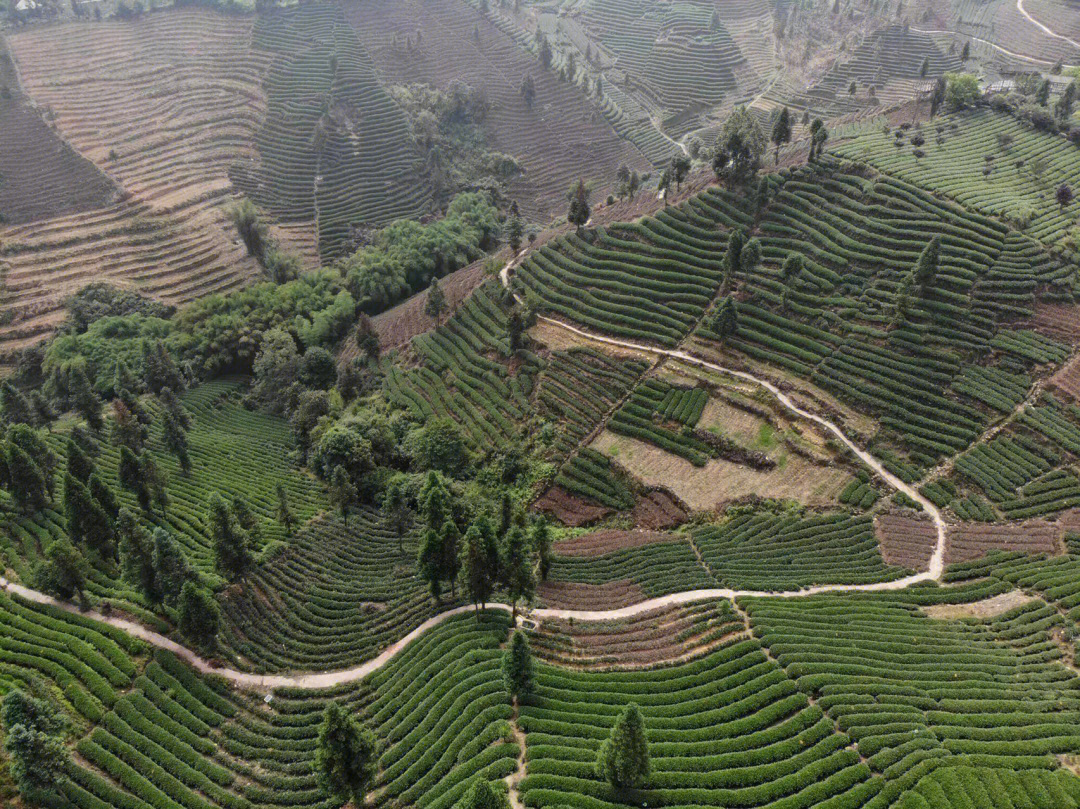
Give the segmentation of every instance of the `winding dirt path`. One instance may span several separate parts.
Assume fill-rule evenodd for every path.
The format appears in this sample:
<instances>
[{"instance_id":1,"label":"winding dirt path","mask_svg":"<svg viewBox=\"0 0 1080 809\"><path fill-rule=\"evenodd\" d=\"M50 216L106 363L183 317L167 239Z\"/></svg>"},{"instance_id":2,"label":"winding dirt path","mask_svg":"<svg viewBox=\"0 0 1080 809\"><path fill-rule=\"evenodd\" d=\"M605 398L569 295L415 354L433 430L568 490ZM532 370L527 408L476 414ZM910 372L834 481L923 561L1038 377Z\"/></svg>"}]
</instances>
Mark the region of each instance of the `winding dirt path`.
<instances>
[{"instance_id":1,"label":"winding dirt path","mask_svg":"<svg viewBox=\"0 0 1080 809\"><path fill-rule=\"evenodd\" d=\"M830 432L889 486L916 501L933 519L937 533L937 542L927 571L896 580L862 585L820 585L792 591L759 591L719 588L685 591L651 599L618 609L604 610L580 610L547 608L533 609L528 617L598 621L628 618L657 609L707 599L750 597L795 598L830 592L871 592L900 590L917 583L937 580L941 578L946 538L946 525L938 509L916 490L885 469L879 461L852 441L832 422L801 407L771 382L748 373L723 367L680 350L670 350L596 334L554 318L538 316L544 321L587 340L669 357L719 373L752 382L766 390L790 411L821 426ZM0 577L0 589L35 603L54 606L66 612L96 620L132 635L153 646L170 651L200 672L219 676L239 687L264 690L288 687L315 689L327 688L361 679L386 665L409 644L425 632L452 617L470 611L471 606L453 608L429 618L371 660L352 668L334 671L287 674L259 674L217 667L191 650L135 621L94 611L81 611L74 605ZM500 280L509 290L511 273L524 255L523 250L500 270ZM489 603L486 608L512 612L509 604Z\"/></svg>"},{"instance_id":2,"label":"winding dirt path","mask_svg":"<svg viewBox=\"0 0 1080 809\"><path fill-rule=\"evenodd\" d=\"M911 26L910 30L919 33L949 35L959 38L976 42L986 45L1008 56L1041 64L1051 65L1055 64L1057 60L1048 60L1009 50L994 42L977 37L946 29L923 29ZM1023 13L1023 10L1018 1L1018 7Z\"/></svg>"},{"instance_id":3,"label":"winding dirt path","mask_svg":"<svg viewBox=\"0 0 1080 809\"><path fill-rule=\"evenodd\" d=\"M1034 18L1024 7L1024 0L1017 0L1016 5L1017 9L1026 19L1045 33L1050 36L1065 41L1080 51L1080 43L1068 37L1054 31L1046 25Z\"/></svg>"}]
</instances>

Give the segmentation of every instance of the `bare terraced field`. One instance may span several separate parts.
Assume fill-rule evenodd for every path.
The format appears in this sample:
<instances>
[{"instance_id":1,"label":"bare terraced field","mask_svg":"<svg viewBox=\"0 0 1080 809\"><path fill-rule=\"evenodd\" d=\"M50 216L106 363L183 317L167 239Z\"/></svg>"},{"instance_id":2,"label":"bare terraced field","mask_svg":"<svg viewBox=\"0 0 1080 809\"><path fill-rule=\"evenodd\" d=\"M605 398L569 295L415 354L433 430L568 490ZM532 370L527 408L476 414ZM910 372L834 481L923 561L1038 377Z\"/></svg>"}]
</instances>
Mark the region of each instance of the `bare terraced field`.
<instances>
[{"instance_id":1,"label":"bare terraced field","mask_svg":"<svg viewBox=\"0 0 1080 809\"><path fill-rule=\"evenodd\" d=\"M462 0L376 0L346 4L345 15L371 54L386 84L427 83L445 90L454 79L484 90L492 106L484 123L490 147L516 157L525 174L510 184L510 195L517 199L527 217L544 222L564 211L566 190L582 171L602 184L594 193L596 200L605 197L619 163L645 173L652 167L642 154L617 135L583 91L561 82L519 44ZM520 97L520 83L527 74L534 78L537 98L531 111ZM420 35L421 45L413 50L406 48L405 38Z\"/></svg>"},{"instance_id":2,"label":"bare terraced field","mask_svg":"<svg viewBox=\"0 0 1080 809\"><path fill-rule=\"evenodd\" d=\"M93 25L69 24L35 28L12 37L9 44L29 96L52 112L59 132L78 152L91 160L127 192L122 202L93 211L0 230L6 248L8 304L16 314L13 322L0 331L0 348L11 350L48 334L63 315L59 307L64 295L89 281L105 278L173 303L235 287L258 272L254 261L247 257L226 220L222 205L233 195L227 169L234 161L254 159L253 135L263 108L261 82L266 60L250 50L252 18L228 16L197 9L158 12L133 22L110 22Z\"/></svg>"}]
</instances>

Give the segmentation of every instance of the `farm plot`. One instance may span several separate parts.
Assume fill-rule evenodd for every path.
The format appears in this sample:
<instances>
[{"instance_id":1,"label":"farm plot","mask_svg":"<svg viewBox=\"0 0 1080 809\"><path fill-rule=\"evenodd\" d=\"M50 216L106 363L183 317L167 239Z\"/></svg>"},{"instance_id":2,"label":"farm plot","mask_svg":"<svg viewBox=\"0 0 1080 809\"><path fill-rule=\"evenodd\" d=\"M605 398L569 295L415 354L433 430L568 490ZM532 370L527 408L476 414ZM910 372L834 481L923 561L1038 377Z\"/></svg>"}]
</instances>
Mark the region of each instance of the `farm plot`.
<instances>
[{"instance_id":1,"label":"farm plot","mask_svg":"<svg viewBox=\"0 0 1080 809\"><path fill-rule=\"evenodd\" d=\"M272 57L265 83L266 115L255 138L260 162L256 165L237 167L233 174L238 185L283 222L307 222L315 224L320 259L326 263L350 250L358 230L425 213L432 195L428 183L421 177L419 161L406 116L380 84L375 65L337 5L319 2L259 15L252 36L254 46Z\"/></svg>"},{"instance_id":2,"label":"farm plot","mask_svg":"<svg viewBox=\"0 0 1080 809\"><path fill-rule=\"evenodd\" d=\"M671 542L652 543L639 547L626 548L597 556L559 556L557 545L553 552L549 579L538 589L538 594L547 606L573 606L568 599L578 602L594 601L594 608L607 608L603 588L611 589L617 583L621 589L632 589L633 596L622 600L628 603L677 591L715 587L716 583L697 559L689 541L684 539ZM590 588L596 588L595 598L590 597Z\"/></svg>"},{"instance_id":3,"label":"farm plot","mask_svg":"<svg viewBox=\"0 0 1080 809\"><path fill-rule=\"evenodd\" d=\"M735 589L776 591L795 590L814 584L861 584L899 579L910 573L908 568L887 565L883 560L871 518L840 513L804 516L760 513L735 516L719 524L692 531L693 540L710 571L721 585Z\"/></svg>"},{"instance_id":4,"label":"farm plot","mask_svg":"<svg viewBox=\"0 0 1080 809\"><path fill-rule=\"evenodd\" d=\"M629 339L673 346L688 333L711 301L719 285L726 230L737 225L750 225L752 220L726 191L711 189L679 205L632 223L615 224L597 230L589 241L573 234L558 238L530 254L515 273L516 282L535 295L548 311L592 328Z\"/></svg>"},{"instance_id":5,"label":"farm plot","mask_svg":"<svg viewBox=\"0 0 1080 809\"><path fill-rule=\"evenodd\" d=\"M586 178L599 181L595 193L600 197L610 192L617 167L624 163L634 170L645 172L652 167L638 150L623 140L600 116L588 93L559 80L553 72L542 69L532 54L497 24L497 9L483 15L463 0L382 0L346 4L345 15L375 62L386 84L424 83L445 90L456 80L484 92L491 105L482 123L489 148L514 156L524 173L508 182L508 194L517 200L526 218L545 223L564 213L566 190L587 165ZM532 76L537 98L531 108L522 99L520 86L525 76Z\"/></svg>"},{"instance_id":6,"label":"farm plot","mask_svg":"<svg viewBox=\"0 0 1080 809\"><path fill-rule=\"evenodd\" d=\"M1054 557L1036 557L1018 550L992 552L981 558L952 565L947 572L946 581L959 582L987 577L1021 589L1027 593L1038 596L1053 606L1074 623L1080 620L1080 562L1075 543L1071 543L1068 554Z\"/></svg>"},{"instance_id":7,"label":"farm plot","mask_svg":"<svg viewBox=\"0 0 1080 809\"><path fill-rule=\"evenodd\" d=\"M346 668L366 660L447 605L434 602L415 568L417 541L412 534L399 542L376 512L368 511L352 516L347 527L328 515L310 522L293 537L283 551L252 574L241 593L228 593L224 599L222 645L240 664L263 671L302 670Z\"/></svg>"},{"instance_id":8,"label":"farm plot","mask_svg":"<svg viewBox=\"0 0 1080 809\"><path fill-rule=\"evenodd\" d=\"M1055 245L1073 226L1080 211L1080 203L1075 201L1063 207L1055 201L1054 191L1062 182L1075 187L1080 179L1080 153L1063 147L1060 136L1036 131L1007 114L981 109L942 117L933 125L938 134L925 131L924 157L916 157L906 144L897 149L893 135L874 130L832 149L838 156L866 161L895 176L926 189L941 192L985 214L1002 217L1045 245ZM1004 137L1011 138L1007 146L1000 145Z\"/></svg>"},{"instance_id":9,"label":"farm plot","mask_svg":"<svg viewBox=\"0 0 1080 809\"><path fill-rule=\"evenodd\" d=\"M607 667L636 668L666 664L682 659L700 656L745 629L743 622L725 599L655 610L629 619L600 622L573 622L544 618L530 637L530 644L535 654L546 662L557 665L594 670Z\"/></svg>"},{"instance_id":10,"label":"farm plot","mask_svg":"<svg viewBox=\"0 0 1080 809\"><path fill-rule=\"evenodd\" d=\"M539 806L613 807L626 805L627 798L594 775L596 752L622 708L631 701L639 704L649 742L652 770L642 789L634 791L634 804L755 807L779 805L812 806L832 800L838 805L860 806L878 792L881 785L851 747L852 740L829 719L762 650L757 640L731 642L692 662L644 671L624 672L565 671L548 665L538 666L536 692L522 705L519 723L527 738L528 774L519 787L525 804Z\"/></svg>"},{"instance_id":11,"label":"farm plot","mask_svg":"<svg viewBox=\"0 0 1080 809\"><path fill-rule=\"evenodd\" d=\"M222 209L233 193L227 170L235 162L254 158L253 137L265 104L259 87L266 58L250 49L251 19L199 9L173 9L129 21L111 21L92 26L79 23L35 27L10 38L9 44L30 98L50 111L60 135L118 184L128 197L118 204L1 230L6 247L8 301L17 317L0 332L0 343L8 350L39 340L53 330L61 318L61 299L89 281L106 279L172 303L234 288L259 274L255 261L246 255Z\"/></svg>"},{"instance_id":12,"label":"farm plot","mask_svg":"<svg viewBox=\"0 0 1080 809\"><path fill-rule=\"evenodd\" d=\"M412 340L411 351L420 362L420 367L406 370L393 366L387 375L385 389L390 400L408 409L421 419L437 416L453 418L461 422L471 443L478 448L502 447L518 430L521 422L532 413L531 396L539 373L544 364L540 357L526 349L511 363L507 314L499 302L499 287L496 281L489 281L474 292L446 323L433 331L418 335Z\"/></svg>"},{"instance_id":13,"label":"farm plot","mask_svg":"<svg viewBox=\"0 0 1080 809\"><path fill-rule=\"evenodd\" d=\"M276 485L283 484L298 521L303 524L326 505L320 484L290 465L288 457L295 444L283 419L247 409L239 402L240 386L236 381L219 380L196 387L181 398L193 421L188 437L192 466L191 475L182 475L175 457L164 449L158 417L147 445L159 469L168 475L169 506L152 521L169 530L199 571L215 580L213 555L204 521L208 498L213 491L225 498L243 497L256 517L264 547L285 539L285 532L276 519ZM57 504L28 517L14 512L4 501L5 514L10 520L9 530L0 536L0 545L7 565L27 581L34 565L53 540L66 534L64 515ZM122 505L141 513L134 494L118 485L117 468L119 451L111 442L102 440L97 465L103 480L115 490ZM126 602L137 612L143 600L125 584L94 568L87 589L92 599L116 598ZM251 475L251 469L261 470L259 475Z\"/></svg>"},{"instance_id":14,"label":"farm plot","mask_svg":"<svg viewBox=\"0 0 1080 809\"><path fill-rule=\"evenodd\" d=\"M887 780L878 805L885 806L939 766L995 766L1022 773L1057 769L1056 754L1075 753L1080 746L1077 721L1080 706L1076 676L1060 663L1062 652L1049 637L1055 614L1044 604L1035 601L983 623L934 620L918 609L922 605L976 601L1013 589L1002 582L989 582L946 590L920 588L894 594L819 596L794 600L745 599L742 604L749 614L753 631L790 677L851 736L869 767Z\"/></svg>"},{"instance_id":15,"label":"farm plot","mask_svg":"<svg viewBox=\"0 0 1080 809\"><path fill-rule=\"evenodd\" d=\"M937 531L932 521L901 514L882 514L874 518L874 528L883 559L887 564L901 566L920 571L927 570L937 539Z\"/></svg>"},{"instance_id":16,"label":"farm plot","mask_svg":"<svg viewBox=\"0 0 1080 809\"><path fill-rule=\"evenodd\" d=\"M5 133L0 150L0 223L14 224L51 218L105 207L114 201L119 191L111 180L83 156L79 154L54 131L22 91L17 74L4 40L0 37L0 85L5 91L0 97L0 128Z\"/></svg>"}]
</instances>

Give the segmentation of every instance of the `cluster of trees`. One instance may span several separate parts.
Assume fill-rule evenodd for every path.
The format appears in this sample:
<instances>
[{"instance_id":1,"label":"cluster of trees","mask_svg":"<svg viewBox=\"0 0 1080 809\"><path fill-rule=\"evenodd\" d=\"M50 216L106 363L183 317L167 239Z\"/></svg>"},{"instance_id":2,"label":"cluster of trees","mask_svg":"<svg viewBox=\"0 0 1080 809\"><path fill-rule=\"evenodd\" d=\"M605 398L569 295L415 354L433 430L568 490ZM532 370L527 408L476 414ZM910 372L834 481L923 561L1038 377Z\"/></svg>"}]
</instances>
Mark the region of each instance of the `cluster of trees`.
<instances>
[{"instance_id":1,"label":"cluster of trees","mask_svg":"<svg viewBox=\"0 0 1080 809\"><path fill-rule=\"evenodd\" d=\"M1080 129L1073 128L1071 121L1074 107L1080 92L1077 77L1067 84L1051 105L1052 84L1049 78L1037 72L1017 77L1014 89L1006 93L994 95L989 101L992 108L1006 112L1040 130L1050 132L1067 131L1074 143L1080 143ZM970 87L964 97L967 106L973 106L979 96L972 100ZM953 80L950 75L950 87Z\"/></svg>"},{"instance_id":2,"label":"cluster of trees","mask_svg":"<svg viewBox=\"0 0 1080 809\"><path fill-rule=\"evenodd\" d=\"M230 207L228 213L250 256L254 257L265 270L270 280L275 283L280 284L293 280L300 274L302 268L299 258L281 250L279 246L269 235L268 228L254 203L247 198L243 198Z\"/></svg>"},{"instance_id":3,"label":"cluster of trees","mask_svg":"<svg viewBox=\"0 0 1080 809\"><path fill-rule=\"evenodd\" d=\"M433 278L442 277L475 259L494 246L500 231L498 211L486 192L458 194L450 204L444 218L427 224L422 224L413 220L400 220L376 233L371 243L338 262L336 267L361 311L373 315L427 286Z\"/></svg>"},{"instance_id":4,"label":"cluster of trees","mask_svg":"<svg viewBox=\"0 0 1080 809\"><path fill-rule=\"evenodd\" d=\"M745 106L738 106L723 124L711 162L715 175L731 188L746 187L761 167L766 143L766 138L756 118ZM790 142L793 136L793 123L790 111L785 106L775 117L769 138L774 147L774 161L778 162L779 151L782 146ZM809 121L804 117L804 123L808 123L811 145L808 159L812 162L820 157L828 137L828 130L820 118Z\"/></svg>"},{"instance_id":5,"label":"cluster of trees","mask_svg":"<svg viewBox=\"0 0 1080 809\"><path fill-rule=\"evenodd\" d=\"M419 573L429 584L433 597L439 599L444 583L449 583L452 594L456 592L456 583L459 579L475 605L481 609L497 589L503 590L511 602L515 619L519 602L528 600L533 596L538 578L546 578L550 563L550 531L545 519L539 518L527 526L521 512L514 509L508 495L504 495L501 518L497 521L485 512L474 516L463 508L454 509L455 499L448 481L435 471L428 473L418 499L418 516L424 528L418 558ZM384 504L384 513L393 514L395 504L390 501L392 488ZM460 525L467 523L463 532Z\"/></svg>"},{"instance_id":6,"label":"cluster of trees","mask_svg":"<svg viewBox=\"0 0 1080 809\"><path fill-rule=\"evenodd\" d=\"M25 801L35 805L53 805L62 795L61 788L66 778L70 757L65 741L69 725L65 717L57 712L50 703L30 696L19 688L6 694L0 707L0 722L4 730L4 748L10 759L10 773Z\"/></svg>"}]
</instances>

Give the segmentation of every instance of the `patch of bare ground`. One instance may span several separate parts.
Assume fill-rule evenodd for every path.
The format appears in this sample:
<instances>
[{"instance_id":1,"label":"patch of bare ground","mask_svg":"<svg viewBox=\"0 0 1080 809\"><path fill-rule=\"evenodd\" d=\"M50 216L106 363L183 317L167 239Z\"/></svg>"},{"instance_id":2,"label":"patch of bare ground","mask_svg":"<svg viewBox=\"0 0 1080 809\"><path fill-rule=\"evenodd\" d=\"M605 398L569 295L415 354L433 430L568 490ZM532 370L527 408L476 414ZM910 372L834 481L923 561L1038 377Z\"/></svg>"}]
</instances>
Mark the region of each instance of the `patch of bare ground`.
<instances>
[{"instance_id":1,"label":"patch of bare ground","mask_svg":"<svg viewBox=\"0 0 1080 809\"><path fill-rule=\"evenodd\" d=\"M1080 306L1065 303L1041 301L1037 301L1034 310L1035 314L1030 323L1030 327L1036 331L1057 340L1071 344L1077 344L1080 340Z\"/></svg>"},{"instance_id":2,"label":"patch of bare ground","mask_svg":"<svg viewBox=\"0 0 1080 809\"><path fill-rule=\"evenodd\" d=\"M416 336L436 328L436 322L424 312L428 296L427 288L371 319L379 338L381 351L386 351L406 345ZM445 298L446 309L440 320L443 324L485 279L484 265L492 259L484 257L440 279L439 284ZM354 339L345 339L338 353L339 364L346 364L360 354ZM504 260L509 257L509 252L495 257Z\"/></svg>"},{"instance_id":3,"label":"patch of bare ground","mask_svg":"<svg viewBox=\"0 0 1080 809\"><path fill-rule=\"evenodd\" d=\"M635 358L645 360L651 364L657 360L657 356L651 352L610 344L572 333L549 322L541 320L529 330L529 336L534 340L546 346L553 351L563 351L586 346L599 350L613 357L622 358Z\"/></svg>"},{"instance_id":4,"label":"patch of bare ground","mask_svg":"<svg viewBox=\"0 0 1080 809\"><path fill-rule=\"evenodd\" d=\"M930 605L921 607L922 611L931 618L946 620L973 618L983 620L999 616L1019 607L1036 600L1019 590L1013 590L1008 592L979 601L960 604L946 604Z\"/></svg>"},{"instance_id":5,"label":"patch of bare ground","mask_svg":"<svg viewBox=\"0 0 1080 809\"><path fill-rule=\"evenodd\" d=\"M703 466L699 467L652 444L605 430L592 444L592 448L613 458L632 475L647 485L666 487L693 511L715 510L730 502L752 495L770 498L791 499L809 506L822 506L834 504L839 493L851 477L843 468L833 468L816 465L793 453L786 455L785 461L768 470L760 470L721 459L711 459Z\"/></svg>"},{"instance_id":6,"label":"patch of bare ground","mask_svg":"<svg viewBox=\"0 0 1080 809\"><path fill-rule=\"evenodd\" d=\"M553 544L553 551L560 556L581 557L594 557L624 549L638 547L655 543L681 541L681 537L675 534L653 531L602 529Z\"/></svg>"},{"instance_id":7,"label":"patch of bare ground","mask_svg":"<svg viewBox=\"0 0 1080 809\"><path fill-rule=\"evenodd\" d=\"M8 246L7 304L16 316L0 333L0 350L45 338L56 326L64 296L93 280L107 280L174 304L228 290L261 276L256 263L246 254L224 212L234 195L228 172L233 164L256 159L253 136L265 109L262 86L267 57L251 49L252 17L222 14L204 8L167 9L135 20L36 26L12 36L8 42L28 95L49 112L59 134L122 188L121 202L84 213L0 229L0 237Z\"/></svg>"},{"instance_id":8,"label":"patch of bare ground","mask_svg":"<svg viewBox=\"0 0 1080 809\"><path fill-rule=\"evenodd\" d=\"M638 668L675 662L700 655L744 632L746 627L727 601L715 600L658 609L628 619L600 622L575 622L559 619L543 619L531 636L532 648L540 659L557 665L595 669L600 667L619 668Z\"/></svg>"},{"instance_id":9,"label":"patch of bare ground","mask_svg":"<svg viewBox=\"0 0 1080 809\"><path fill-rule=\"evenodd\" d=\"M944 560L946 565L980 558L991 550L1018 551L1034 554L1042 553L1056 555L1063 553L1062 535L1064 528L1060 523L1053 523L1042 520L1031 520L1018 523L965 523L949 526Z\"/></svg>"},{"instance_id":10,"label":"patch of bare ground","mask_svg":"<svg viewBox=\"0 0 1080 809\"><path fill-rule=\"evenodd\" d=\"M612 509L583 499L568 492L560 486L552 486L534 503L533 508L538 511L547 514L568 526L577 527L596 522L613 513Z\"/></svg>"},{"instance_id":11,"label":"patch of bare ground","mask_svg":"<svg viewBox=\"0 0 1080 809\"><path fill-rule=\"evenodd\" d=\"M540 584L537 589L537 596L544 606L551 608L582 610L610 609L624 607L646 600L647 596L637 583L629 579L624 579L598 584L547 581Z\"/></svg>"},{"instance_id":12,"label":"patch of bare ground","mask_svg":"<svg viewBox=\"0 0 1080 809\"><path fill-rule=\"evenodd\" d=\"M686 510L671 493L660 489L655 489L640 497L636 503L631 513L635 525L639 528L656 530L676 527L686 521L688 514Z\"/></svg>"},{"instance_id":13,"label":"patch of bare ground","mask_svg":"<svg viewBox=\"0 0 1080 809\"><path fill-rule=\"evenodd\" d=\"M1066 364L1050 377L1047 383L1048 388L1075 401L1080 401L1080 353L1070 359Z\"/></svg>"},{"instance_id":14,"label":"patch of bare ground","mask_svg":"<svg viewBox=\"0 0 1080 809\"><path fill-rule=\"evenodd\" d=\"M927 570L937 541L937 534L935 526L929 518L900 514L884 513L875 517L874 526L883 560L888 564L899 566L919 571Z\"/></svg>"}]
</instances>

